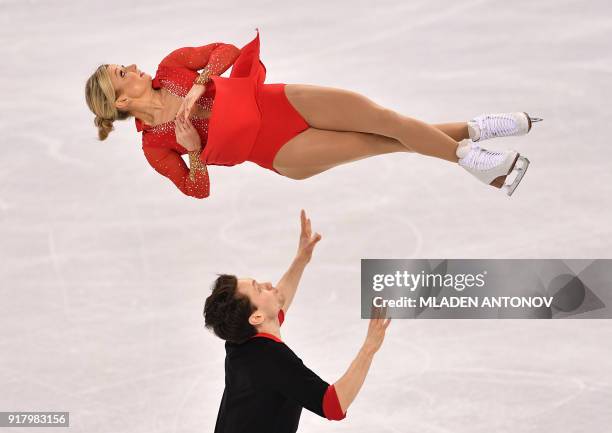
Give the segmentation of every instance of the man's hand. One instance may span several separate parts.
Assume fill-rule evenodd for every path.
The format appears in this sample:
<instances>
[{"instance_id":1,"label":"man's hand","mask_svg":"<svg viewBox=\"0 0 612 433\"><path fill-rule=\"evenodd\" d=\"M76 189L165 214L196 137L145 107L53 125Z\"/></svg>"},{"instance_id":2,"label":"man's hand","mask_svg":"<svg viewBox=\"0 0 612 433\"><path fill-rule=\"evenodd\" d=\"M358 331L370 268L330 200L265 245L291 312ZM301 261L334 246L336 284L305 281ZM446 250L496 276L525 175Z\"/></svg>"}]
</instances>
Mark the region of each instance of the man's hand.
<instances>
[{"instance_id":1,"label":"man's hand","mask_svg":"<svg viewBox=\"0 0 612 433\"><path fill-rule=\"evenodd\" d=\"M322 238L319 233L315 233L314 236L312 234L311 223L310 219L306 217L305 211L302 208L300 218L301 216L301 230L297 254L297 258L304 260L307 264L310 260L315 246Z\"/></svg>"},{"instance_id":2,"label":"man's hand","mask_svg":"<svg viewBox=\"0 0 612 433\"><path fill-rule=\"evenodd\" d=\"M379 350L384 340L385 332L391 321L391 319L386 319L387 308L385 307L381 308L373 307L371 311L371 317L366 338L364 343L363 348L367 353L373 355Z\"/></svg>"}]
</instances>

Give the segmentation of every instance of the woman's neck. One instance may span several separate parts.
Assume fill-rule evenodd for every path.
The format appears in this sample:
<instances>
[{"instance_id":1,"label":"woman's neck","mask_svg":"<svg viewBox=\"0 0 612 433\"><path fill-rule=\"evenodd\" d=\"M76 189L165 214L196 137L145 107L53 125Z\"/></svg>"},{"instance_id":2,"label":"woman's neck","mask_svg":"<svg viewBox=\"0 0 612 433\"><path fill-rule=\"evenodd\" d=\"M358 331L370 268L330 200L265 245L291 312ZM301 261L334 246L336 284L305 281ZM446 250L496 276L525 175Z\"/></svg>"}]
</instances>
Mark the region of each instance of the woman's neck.
<instances>
[{"instance_id":1,"label":"woman's neck","mask_svg":"<svg viewBox=\"0 0 612 433\"><path fill-rule=\"evenodd\" d=\"M161 91L156 89L151 88L150 92L147 93L141 97L133 100L130 109L131 114L143 122L148 125L154 125L162 112L164 105L163 97Z\"/></svg>"}]
</instances>

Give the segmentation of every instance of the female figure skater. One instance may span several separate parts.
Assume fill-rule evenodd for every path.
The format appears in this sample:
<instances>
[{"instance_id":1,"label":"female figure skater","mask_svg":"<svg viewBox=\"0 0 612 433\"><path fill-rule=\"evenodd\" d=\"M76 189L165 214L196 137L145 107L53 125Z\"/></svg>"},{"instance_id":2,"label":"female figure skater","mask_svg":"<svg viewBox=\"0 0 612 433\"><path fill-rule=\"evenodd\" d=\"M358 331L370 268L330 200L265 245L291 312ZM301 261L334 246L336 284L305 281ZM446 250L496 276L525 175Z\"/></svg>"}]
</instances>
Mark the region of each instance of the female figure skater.
<instances>
[{"instance_id":1,"label":"female figure skater","mask_svg":"<svg viewBox=\"0 0 612 433\"><path fill-rule=\"evenodd\" d=\"M484 183L503 189L511 196L523 176L530 161L515 151L488 151L475 143L494 137L528 134L533 122L541 120L522 113L483 114L469 121L431 125L379 105L357 93L341 89L301 84L264 84L266 68L259 58L259 30L255 38L241 49L232 45L218 42L202 46L177 49L163 59L154 78L132 65L105 64L98 67L86 84L86 102L96 117L94 122L99 130L99 139L104 140L112 129L114 121L134 116L137 130L142 132L142 146L146 159L158 172L167 177L185 194L198 198L210 196L210 186L207 165L234 165L249 161L293 179L305 179L338 165L372 156L395 152L415 152L457 163ZM229 78L219 76L233 64ZM189 153L189 168L180 155Z\"/></svg>"}]
</instances>

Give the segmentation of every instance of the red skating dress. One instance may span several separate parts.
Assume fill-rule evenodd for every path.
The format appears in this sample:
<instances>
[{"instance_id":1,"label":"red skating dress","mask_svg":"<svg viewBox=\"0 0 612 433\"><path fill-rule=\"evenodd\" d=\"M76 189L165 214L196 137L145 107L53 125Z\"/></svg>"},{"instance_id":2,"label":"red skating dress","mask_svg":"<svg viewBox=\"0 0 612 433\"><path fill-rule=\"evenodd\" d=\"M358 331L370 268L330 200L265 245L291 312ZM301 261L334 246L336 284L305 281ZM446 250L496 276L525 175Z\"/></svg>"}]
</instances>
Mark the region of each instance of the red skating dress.
<instances>
[{"instance_id":1,"label":"red skating dress","mask_svg":"<svg viewBox=\"0 0 612 433\"><path fill-rule=\"evenodd\" d=\"M207 68L211 73L211 78L197 104L210 112L210 117L201 119L190 119L201 137L202 149L200 159L204 164L230 166L250 161L278 173L272 166L275 154L290 139L310 126L293 107L285 96L284 83L264 84L266 68L259 58L259 34L258 29L254 39L241 49L230 44L214 43L198 47L186 47L175 50L161 61L151 86L156 89L164 88L176 96L185 97L202 68ZM208 171L196 170L192 174L181 156L189 152L176 141L174 120L152 127L136 118L136 129L142 132L142 147L147 160L156 171L167 177L185 194L198 198L204 198L210 195L210 185ZM233 63L229 78L219 76Z\"/></svg>"}]
</instances>

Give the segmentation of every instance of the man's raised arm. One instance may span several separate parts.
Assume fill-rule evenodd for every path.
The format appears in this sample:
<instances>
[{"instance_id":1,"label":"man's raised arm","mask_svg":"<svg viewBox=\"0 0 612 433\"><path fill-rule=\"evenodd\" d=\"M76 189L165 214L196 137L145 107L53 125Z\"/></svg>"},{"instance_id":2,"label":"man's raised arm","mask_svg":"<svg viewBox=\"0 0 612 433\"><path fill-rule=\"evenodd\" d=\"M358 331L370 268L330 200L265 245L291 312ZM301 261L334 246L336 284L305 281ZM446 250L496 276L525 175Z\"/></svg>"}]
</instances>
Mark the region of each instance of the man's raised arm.
<instances>
[{"instance_id":1,"label":"man's raised arm","mask_svg":"<svg viewBox=\"0 0 612 433\"><path fill-rule=\"evenodd\" d=\"M321 235L317 232L313 237L312 232L310 219L306 217L305 211L302 209L300 214L301 222L301 230L297 253L289 268L285 273L277 284L277 289L283 294L285 301L282 309L286 312L292 302L304 269L311 259L313 250L317 242L321 239Z\"/></svg>"},{"instance_id":2,"label":"man's raised arm","mask_svg":"<svg viewBox=\"0 0 612 433\"><path fill-rule=\"evenodd\" d=\"M305 365L286 345L278 346L279 350L271 354L272 359L261 360L261 371L268 369L269 373L264 376L271 379L271 384L277 391L311 411L330 420L341 420L345 418L349 407L353 402L361 389L368 372L374 356L381 346L391 319L386 319L386 309L374 309L365 341L357 355L343 376L332 385L322 379Z\"/></svg>"},{"instance_id":3,"label":"man's raised arm","mask_svg":"<svg viewBox=\"0 0 612 433\"><path fill-rule=\"evenodd\" d=\"M367 375L374 356L381 346L384 339L386 330L392 320L386 318L386 308L373 308L368 330L365 341L363 345L345 373L334 385L342 413L345 414L348 408L352 403L359 392L364 382Z\"/></svg>"}]
</instances>

